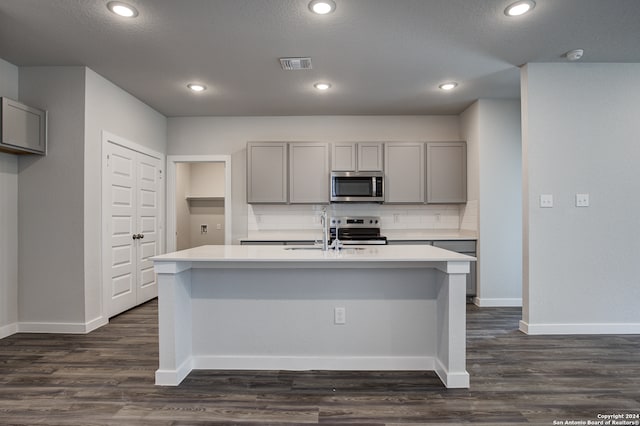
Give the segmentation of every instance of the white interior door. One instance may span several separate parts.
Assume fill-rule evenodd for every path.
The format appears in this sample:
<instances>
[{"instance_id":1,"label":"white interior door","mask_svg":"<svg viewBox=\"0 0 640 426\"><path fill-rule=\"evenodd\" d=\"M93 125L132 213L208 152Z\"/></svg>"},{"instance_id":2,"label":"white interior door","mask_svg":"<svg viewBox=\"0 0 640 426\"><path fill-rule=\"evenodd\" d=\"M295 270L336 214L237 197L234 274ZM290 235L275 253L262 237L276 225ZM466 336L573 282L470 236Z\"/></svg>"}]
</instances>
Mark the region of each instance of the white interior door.
<instances>
[{"instance_id":1,"label":"white interior door","mask_svg":"<svg viewBox=\"0 0 640 426\"><path fill-rule=\"evenodd\" d=\"M157 296L157 282L152 263L149 258L160 253L161 185L162 164L161 160L113 143L105 143L106 164L103 188L104 193L103 206L110 212L106 220L105 232L104 271L104 282L107 288L105 309L109 318Z\"/></svg>"},{"instance_id":2,"label":"white interior door","mask_svg":"<svg viewBox=\"0 0 640 426\"><path fill-rule=\"evenodd\" d=\"M159 234L160 210L160 180L162 166L160 160L143 154L139 154L136 164L137 170L137 229L138 233L137 246L137 286L136 303L140 304L157 296L158 288L153 263L150 258L160 253L159 246L160 241Z\"/></svg>"}]
</instances>

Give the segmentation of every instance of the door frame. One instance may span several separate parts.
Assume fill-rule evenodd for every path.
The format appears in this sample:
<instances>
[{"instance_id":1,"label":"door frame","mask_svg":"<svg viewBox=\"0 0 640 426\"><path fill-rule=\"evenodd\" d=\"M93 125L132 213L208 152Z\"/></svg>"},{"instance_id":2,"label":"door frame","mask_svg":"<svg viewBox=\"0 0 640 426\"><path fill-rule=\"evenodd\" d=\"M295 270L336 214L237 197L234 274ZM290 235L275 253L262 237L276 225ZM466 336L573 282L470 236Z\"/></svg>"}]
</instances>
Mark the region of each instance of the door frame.
<instances>
[{"instance_id":1,"label":"door frame","mask_svg":"<svg viewBox=\"0 0 640 426\"><path fill-rule=\"evenodd\" d=\"M167 177L166 181L167 185L166 222L166 252L172 252L176 250L176 200L175 196L176 192L176 173L177 163L224 163L225 169L225 189L224 200L225 230L225 245L231 244L232 238L231 181L231 155L169 155L167 158Z\"/></svg>"},{"instance_id":2,"label":"door frame","mask_svg":"<svg viewBox=\"0 0 640 426\"><path fill-rule=\"evenodd\" d=\"M102 215L101 222L101 239L100 243L101 251L100 257L101 261L101 269L100 273L102 290L101 294L102 298L101 304L103 316L108 320L110 311L107 305L110 300L110 265L111 257L109 254L110 249L107 238L112 212L109 201L109 188L105 188L107 181L107 161L105 156L107 144L112 143L128 149L160 160L161 167L160 172L161 173L160 180L164 179L166 165L166 159L164 154L104 130L101 131L101 211ZM158 214L160 219L158 224L159 254L164 253L166 241L165 230L165 195L166 187L161 181L159 192L159 210Z\"/></svg>"}]
</instances>

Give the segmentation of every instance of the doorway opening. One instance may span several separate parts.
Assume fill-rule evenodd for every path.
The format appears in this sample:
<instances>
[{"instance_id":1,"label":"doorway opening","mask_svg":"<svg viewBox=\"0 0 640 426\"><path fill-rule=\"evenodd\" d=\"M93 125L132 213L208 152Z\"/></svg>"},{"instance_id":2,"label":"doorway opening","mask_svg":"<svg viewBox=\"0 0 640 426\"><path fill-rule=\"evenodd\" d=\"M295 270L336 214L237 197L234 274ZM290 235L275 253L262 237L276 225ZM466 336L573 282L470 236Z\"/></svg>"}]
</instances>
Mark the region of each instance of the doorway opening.
<instances>
[{"instance_id":1,"label":"doorway opening","mask_svg":"<svg viewBox=\"0 0 640 426\"><path fill-rule=\"evenodd\" d=\"M231 163L230 156L167 156L167 252L175 251L203 245L218 244L230 244L231 238Z\"/></svg>"}]
</instances>

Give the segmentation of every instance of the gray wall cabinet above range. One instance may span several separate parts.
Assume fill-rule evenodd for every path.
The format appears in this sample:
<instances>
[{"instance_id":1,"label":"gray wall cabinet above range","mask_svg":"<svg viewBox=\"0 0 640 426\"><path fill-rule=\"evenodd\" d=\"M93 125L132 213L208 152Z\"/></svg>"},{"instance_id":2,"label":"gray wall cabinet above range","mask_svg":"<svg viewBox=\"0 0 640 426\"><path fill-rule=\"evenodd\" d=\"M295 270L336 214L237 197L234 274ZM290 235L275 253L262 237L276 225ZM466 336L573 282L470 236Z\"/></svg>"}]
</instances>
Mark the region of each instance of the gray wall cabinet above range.
<instances>
[{"instance_id":1,"label":"gray wall cabinet above range","mask_svg":"<svg viewBox=\"0 0 640 426\"><path fill-rule=\"evenodd\" d=\"M382 142L338 142L332 144L332 171L383 171L384 165L383 159L384 145Z\"/></svg>"},{"instance_id":2,"label":"gray wall cabinet above range","mask_svg":"<svg viewBox=\"0 0 640 426\"><path fill-rule=\"evenodd\" d=\"M1 119L0 131L1 135L0 147L0 151L8 152L18 154L35 154L46 155L46 120L47 116L45 111L25 105L25 104L3 97L0 105Z\"/></svg>"}]
</instances>

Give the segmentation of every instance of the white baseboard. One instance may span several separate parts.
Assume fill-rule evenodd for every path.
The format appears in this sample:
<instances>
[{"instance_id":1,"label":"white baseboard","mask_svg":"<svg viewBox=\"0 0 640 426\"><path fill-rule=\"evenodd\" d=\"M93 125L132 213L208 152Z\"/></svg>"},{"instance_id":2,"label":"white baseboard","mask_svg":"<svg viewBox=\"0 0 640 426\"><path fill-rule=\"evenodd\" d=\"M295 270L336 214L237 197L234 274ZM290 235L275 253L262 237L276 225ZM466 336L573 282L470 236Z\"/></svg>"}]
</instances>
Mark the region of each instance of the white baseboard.
<instances>
[{"instance_id":1,"label":"white baseboard","mask_svg":"<svg viewBox=\"0 0 640 426\"><path fill-rule=\"evenodd\" d=\"M105 317L99 317L86 323L64 323L42 322L22 322L18 323L18 328L17 332L32 333L46 333L69 334L86 334L108 323L108 319Z\"/></svg>"},{"instance_id":2,"label":"white baseboard","mask_svg":"<svg viewBox=\"0 0 640 426\"><path fill-rule=\"evenodd\" d=\"M521 320L519 323L519 329L524 333L530 335L544 335L597 334L640 334L640 323L594 323L572 324L531 324Z\"/></svg>"},{"instance_id":3,"label":"white baseboard","mask_svg":"<svg viewBox=\"0 0 640 426\"><path fill-rule=\"evenodd\" d=\"M392 370L435 371L435 357L426 356L404 357L368 357L364 356L342 357L279 356L198 356L193 358L193 369L200 369L260 370L287 370L294 371L317 370Z\"/></svg>"},{"instance_id":4,"label":"white baseboard","mask_svg":"<svg viewBox=\"0 0 640 426\"><path fill-rule=\"evenodd\" d=\"M106 316L102 316L92 320L85 324L85 333L88 333L108 324L108 319Z\"/></svg>"},{"instance_id":5,"label":"white baseboard","mask_svg":"<svg viewBox=\"0 0 640 426\"><path fill-rule=\"evenodd\" d=\"M14 334L18 332L18 323L12 323L7 325L0 327L0 339L7 337Z\"/></svg>"},{"instance_id":6,"label":"white baseboard","mask_svg":"<svg viewBox=\"0 0 640 426\"><path fill-rule=\"evenodd\" d=\"M451 372L446 369L440 360L436 360L436 366L435 371L438 376L443 383L447 388L470 388L470 377L467 371L457 372Z\"/></svg>"},{"instance_id":7,"label":"white baseboard","mask_svg":"<svg viewBox=\"0 0 640 426\"><path fill-rule=\"evenodd\" d=\"M176 370L164 370L160 369L156 370L155 375L155 384L161 386L176 386L180 384L193 369L193 359L190 357L183 362Z\"/></svg>"},{"instance_id":8,"label":"white baseboard","mask_svg":"<svg viewBox=\"0 0 640 426\"><path fill-rule=\"evenodd\" d=\"M472 300L474 304L480 307L522 307L522 298L482 298L476 297Z\"/></svg>"}]
</instances>

